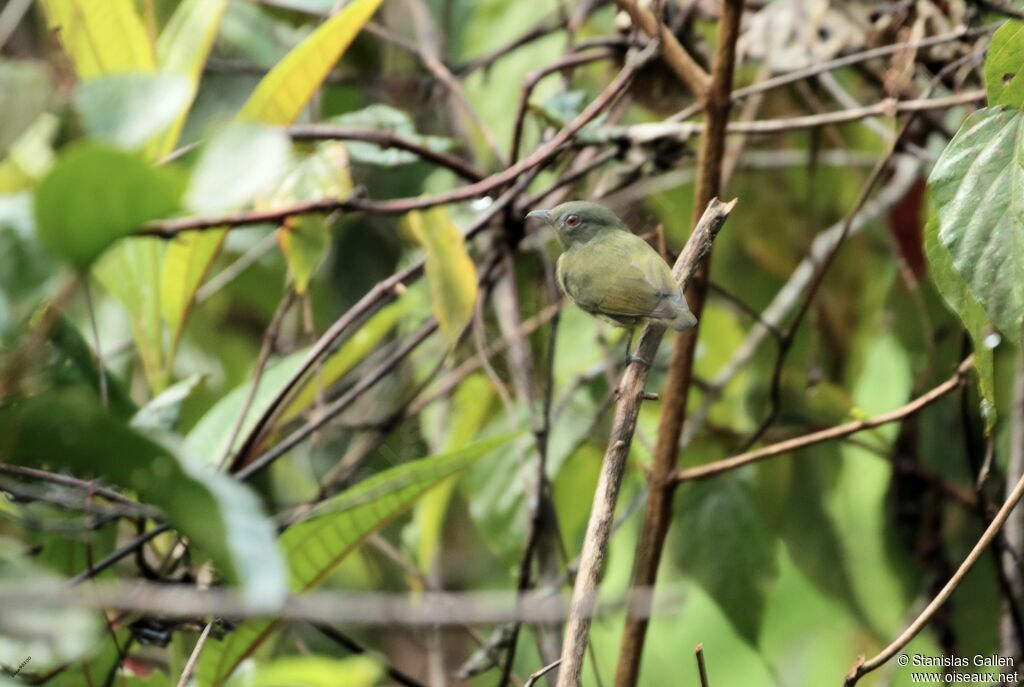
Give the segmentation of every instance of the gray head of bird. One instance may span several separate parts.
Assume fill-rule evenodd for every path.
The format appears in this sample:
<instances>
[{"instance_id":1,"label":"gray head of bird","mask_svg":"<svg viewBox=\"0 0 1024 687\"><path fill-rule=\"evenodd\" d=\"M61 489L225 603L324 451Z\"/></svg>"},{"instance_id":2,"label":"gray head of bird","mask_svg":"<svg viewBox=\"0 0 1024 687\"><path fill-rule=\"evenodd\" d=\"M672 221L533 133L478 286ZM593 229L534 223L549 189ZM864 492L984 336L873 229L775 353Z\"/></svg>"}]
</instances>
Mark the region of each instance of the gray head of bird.
<instances>
[{"instance_id":1,"label":"gray head of bird","mask_svg":"<svg viewBox=\"0 0 1024 687\"><path fill-rule=\"evenodd\" d=\"M586 201L571 201L559 205L549 210L533 210L525 216L543 221L554 229L562 245L566 248L585 243L606 231L629 230L613 212L598 204Z\"/></svg>"}]
</instances>

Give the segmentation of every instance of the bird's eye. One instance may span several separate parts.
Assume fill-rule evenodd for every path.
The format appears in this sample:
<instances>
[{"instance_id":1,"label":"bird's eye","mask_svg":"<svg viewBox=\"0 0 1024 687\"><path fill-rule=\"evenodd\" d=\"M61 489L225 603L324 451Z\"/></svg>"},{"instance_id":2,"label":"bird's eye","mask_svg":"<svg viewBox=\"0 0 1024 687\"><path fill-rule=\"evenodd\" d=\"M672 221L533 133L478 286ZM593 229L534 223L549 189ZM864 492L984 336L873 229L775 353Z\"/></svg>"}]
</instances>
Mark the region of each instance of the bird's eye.
<instances>
[{"instance_id":1,"label":"bird's eye","mask_svg":"<svg viewBox=\"0 0 1024 687\"><path fill-rule=\"evenodd\" d=\"M565 220L565 225L571 228L578 226L580 223L580 217L574 214L568 216Z\"/></svg>"}]
</instances>

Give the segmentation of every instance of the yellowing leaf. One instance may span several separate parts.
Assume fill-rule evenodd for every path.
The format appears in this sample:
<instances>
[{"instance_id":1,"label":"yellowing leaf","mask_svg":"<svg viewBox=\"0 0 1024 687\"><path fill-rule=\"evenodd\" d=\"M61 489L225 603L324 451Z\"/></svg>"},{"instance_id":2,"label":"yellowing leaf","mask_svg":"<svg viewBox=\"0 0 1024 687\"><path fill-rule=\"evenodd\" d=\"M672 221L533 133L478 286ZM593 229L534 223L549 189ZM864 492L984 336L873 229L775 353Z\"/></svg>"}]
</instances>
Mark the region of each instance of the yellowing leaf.
<instances>
[{"instance_id":1,"label":"yellowing leaf","mask_svg":"<svg viewBox=\"0 0 1024 687\"><path fill-rule=\"evenodd\" d=\"M245 120L268 124L285 125L294 122L353 40L381 4L382 0L355 0L319 27L305 40L296 47L263 78L240 112L239 117Z\"/></svg>"},{"instance_id":2,"label":"yellowing leaf","mask_svg":"<svg viewBox=\"0 0 1024 687\"><path fill-rule=\"evenodd\" d=\"M71 58L77 74L84 80L111 73L154 71L156 65L154 47L136 10L132 0L41 0L48 26L57 33L63 46Z\"/></svg>"},{"instance_id":3,"label":"yellowing leaf","mask_svg":"<svg viewBox=\"0 0 1024 687\"><path fill-rule=\"evenodd\" d=\"M283 425L313 405L319 391L329 387L337 382L376 348L388 333L395 328L406 315L415 307L416 303L407 296L384 308L367 321L354 335L325 360L320 368L301 389L296 392L293 399L283 413L279 424Z\"/></svg>"},{"instance_id":4,"label":"yellowing leaf","mask_svg":"<svg viewBox=\"0 0 1024 687\"><path fill-rule=\"evenodd\" d=\"M386 525L408 509L421 497L513 438L506 436L482 441L453 452L412 461L386 470L323 502L311 511L306 519L288 528L278 539L290 569L290 586L293 592L298 593L318 587L334 569L373 532ZM277 621L246 620L222 640L210 638L198 662L197 675L199 684L217 687L223 686L238 666L269 637Z\"/></svg>"},{"instance_id":5,"label":"yellowing leaf","mask_svg":"<svg viewBox=\"0 0 1024 687\"><path fill-rule=\"evenodd\" d=\"M351 195L352 184L347 153L344 145L335 141L317 145L315 152L297 166L284 180L271 200L271 207L327 198L344 199ZM287 261L296 292L301 295L306 292L311 277L328 252L330 245L329 223L325 217L317 215L293 218L278 229L278 240L280 248Z\"/></svg>"},{"instance_id":6,"label":"yellowing leaf","mask_svg":"<svg viewBox=\"0 0 1024 687\"><path fill-rule=\"evenodd\" d=\"M121 302L128 312L134 337L150 389L155 393L163 390L166 386L168 378L164 363L163 332L160 316L160 295L153 275L159 274L160 262L164 251L163 240L150 237L139 237L120 241L103 255L93 268L93 273L107 291Z\"/></svg>"},{"instance_id":7,"label":"yellowing leaf","mask_svg":"<svg viewBox=\"0 0 1024 687\"><path fill-rule=\"evenodd\" d=\"M278 244L287 261L296 294L302 295L306 293L313 274L324 258L330 245L330 231L327 219L320 215L294 217L277 230Z\"/></svg>"},{"instance_id":8,"label":"yellowing leaf","mask_svg":"<svg viewBox=\"0 0 1024 687\"><path fill-rule=\"evenodd\" d=\"M160 307L163 318L170 330L170 352L167 359L172 360L178 345L186 318L194 300L195 292L202 283L220 248L225 230L219 230L188 232L176 236L167 247L160 276Z\"/></svg>"},{"instance_id":9,"label":"yellowing leaf","mask_svg":"<svg viewBox=\"0 0 1024 687\"><path fill-rule=\"evenodd\" d=\"M453 343L471 319L478 289L475 266L466 250L464 237L443 208L439 207L422 212L411 212L407 217L409 229L426 251L425 269L433 303L433 311L445 336Z\"/></svg>"},{"instance_id":10,"label":"yellowing leaf","mask_svg":"<svg viewBox=\"0 0 1024 687\"><path fill-rule=\"evenodd\" d=\"M177 142L184 124L190 106L195 97L203 68L211 50L223 15L227 5L227 0L185 0L177 8L158 38L156 47L157 61L161 72L189 77L191 92L187 105L183 108L175 121L152 149L156 157L162 157L171 151Z\"/></svg>"}]
</instances>

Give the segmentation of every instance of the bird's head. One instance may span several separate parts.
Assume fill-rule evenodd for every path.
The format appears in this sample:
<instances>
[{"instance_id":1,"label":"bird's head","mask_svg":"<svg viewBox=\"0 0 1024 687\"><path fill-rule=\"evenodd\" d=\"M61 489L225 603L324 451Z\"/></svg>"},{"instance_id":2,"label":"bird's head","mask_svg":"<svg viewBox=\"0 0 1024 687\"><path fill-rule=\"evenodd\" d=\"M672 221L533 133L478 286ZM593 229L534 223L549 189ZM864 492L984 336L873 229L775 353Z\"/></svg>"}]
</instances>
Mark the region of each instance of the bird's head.
<instances>
[{"instance_id":1,"label":"bird's head","mask_svg":"<svg viewBox=\"0 0 1024 687\"><path fill-rule=\"evenodd\" d=\"M595 203L584 201L571 201L559 205L549 210L533 210L525 217L541 220L553 228L564 247L568 248L574 245L585 243L606 231L621 230L628 230L618 217L608 209Z\"/></svg>"}]
</instances>

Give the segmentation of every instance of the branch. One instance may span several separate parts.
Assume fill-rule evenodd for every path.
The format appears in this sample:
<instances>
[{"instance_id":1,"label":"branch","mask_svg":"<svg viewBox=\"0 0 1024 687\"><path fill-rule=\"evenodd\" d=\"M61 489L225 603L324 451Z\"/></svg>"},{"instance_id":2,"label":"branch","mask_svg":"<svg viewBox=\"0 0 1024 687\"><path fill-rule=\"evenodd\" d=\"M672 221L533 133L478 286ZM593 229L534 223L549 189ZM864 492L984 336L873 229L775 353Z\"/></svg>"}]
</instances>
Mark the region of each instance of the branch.
<instances>
[{"instance_id":1,"label":"branch","mask_svg":"<svg viewBox=\"0 0 1024 687\"><path fill-rule=\"evenodd\" d=\"M571 601L570 616L567 626L558 683L558 687L577 687L581 681L584 654L588 643L590 619L586 612L593 604L610 537L617 497L644 393L644 386L650 366L664 332L664 326L648 324L644 328L635 352L635 360L628 365L619 386L619 398L588 525ZM723 203L712 199L675 264L673 274L685 288L711 249L713 242L736 202Z\"/></svg>"},{"instance_id":2,"label":"branch","mask_svg":"<svg viewBox=\"0 0 1024 687\"><path fill-rule=\"evenodd\" d=\"M293 140L352 140L372 143L383 149L393 148L409 152L424 160L447 168L466 179L474 182L482 180L486 176L470 163L461 158L410 139L404 138L390 131L340 125L320 124L300 124L288 127L287 131Z\"/></svg>"},{"instance_id":3,"label":"branch","mask_svg":"<svg viewBox=\"0 0 1024 687\"><path fill-rule=\"evenodd\" d=\"M698 319L697 327L677 336L670 358L644 511L637 545L630 585L633 590L654 585L672 517L674 484L667 478L678 462L679 442L686 415L695 354L709 276L710 251L701 262L698 279L688 296L691 309ZM720 193L727 126L729 120L736 47L744 5L743 0L722 0L717 42L712 67L711 83L703 102L705 127L700 139L693 207L695 212ZM637 683L648 623L641 614L626 618L615 676L615 687L634 687Z\"/></svg>"},{"instance_id":4,"label":"branch","mask_svg":"<svg viewBox=\"0 0 1024 687\"><path fill-rule=\"evenodd\" d=\"M893 99L883 100L875 104L819 114L777 119L728 123L726 131L731 134L768 135L803 129L821 127L851 122L878 116L894 116L898 114L939 110L982 101L987 97L984 90L979 89L949 96L900 101ZM704 131L706 124L701 122L670 122L666 121L633 125L610 134L609 138L615 141L632 144L643 144L659 140L674 140L683 142Z\"/></svg>"},{"instance_id":5,"label":"branch","mask_svg":"<svg viewBox=\"0 0 1024 687\"><path fill-rule=\"evenodd\" d=\"M865 661L863 656L858 659L847 675L844 683L845 687L853 687L861 677L879 668L892 658L916 636L950 597L1000 531L1009 516L1024 495L1024 478L1022 476L980 538L954 574L938 594L912 623L909 627L880 652L870 659Z\"/></svg>"},{"instance_id":6,"label":"branch","mask_svg":"<svg viewBox=\"0 0 1024 687\"><path fill-rule=\"evenodd\" d=\"M662 44L662 58L669 67L688 88L698 100L702 100L707 92L710 81L710 77L677 40L674 34L651 12L639 6L635 0L616 0L616 5L630 16L633 25L638 27L651 38L659 39Z\"/></svg>"},{"instance_id":7,"label":"branch","mask_svg":"<svg viewBox=\"0 0 1024 687\"><path fill-rule=\"evenodd\" d=\"M630 56L615 78L581 113L549 140L524 159L497 173L477 182L442 193L430 196L384 200L372 200L357 198L340 199L332 198L309 201L275 209L234 213L213 217L187 217L158 221L147 225L138 234L172 238L182 232L269 223L274 224L296 215L340 211L360 211L381 214L404 214L410 211L470 200L486 195L516 180L525 173L546 165L576 133L593 120L615 101L627 88L639 68L652 57L657 46L653 41L641 51Z\"/></svg>"},{"instance_id":8,"label":"branch","mask_svg":"<svg viewBox=\"0 0 1024 687\"><path fill-rule=\"evenodd\" d=\"M953 376L946 381L898 409L866 420L858 420L779 442L759 449L691 468L678 469L671 476L672 482L698 481L766 459L818 444L839 439L903 419L918 412L960 386L963 382L969 369L973 366L973 355L961 362Z\"/></svg>"}]
</instances>

